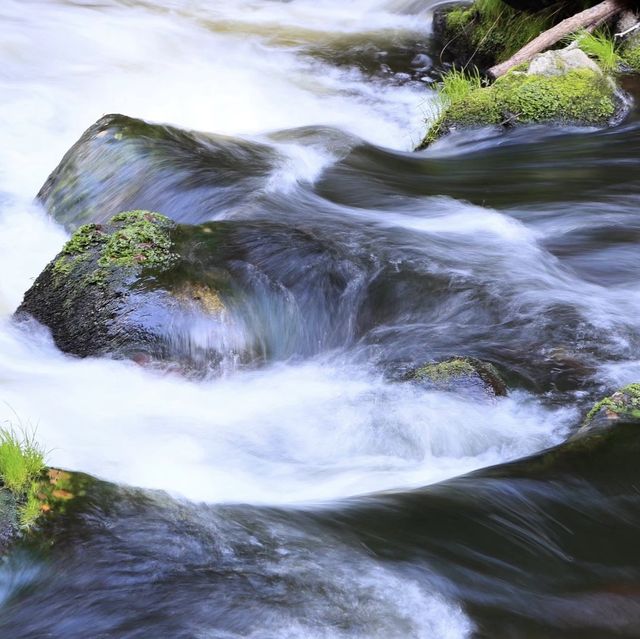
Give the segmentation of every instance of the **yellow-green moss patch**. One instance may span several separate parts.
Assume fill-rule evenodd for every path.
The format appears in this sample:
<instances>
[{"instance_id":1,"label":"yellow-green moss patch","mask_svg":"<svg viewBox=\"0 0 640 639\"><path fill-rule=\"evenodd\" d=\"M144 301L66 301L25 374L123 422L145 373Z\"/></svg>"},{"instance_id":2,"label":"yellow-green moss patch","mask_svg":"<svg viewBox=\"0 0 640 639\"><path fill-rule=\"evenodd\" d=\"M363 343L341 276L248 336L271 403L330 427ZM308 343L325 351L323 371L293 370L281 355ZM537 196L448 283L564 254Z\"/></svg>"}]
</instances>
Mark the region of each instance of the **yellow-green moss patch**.
<instances>
[{"instance_id":1,"label":"yellow-green moss patch","mask_svg":"<svg viewBox=\"0 0 640 639\"><path fill-rule=\"evenodd\" d=\"M607 77L592 69L574 69L560 75L546 75L530 74L521 68L513 70L497 80L492 86L476 88L452 100L443 95L444 110L428 132L421 146L426 146L452 129L479 126L552 122L583 125L605 125L614 115L616 110L615 87Z\"/></svg>"},{"instance_id":2,"label":"yellow-green moss patch","mask_svg":"<svg viewBox=\"0 0 640 639\"><path fill-rule=\"evenodd\" d=\"M635 421L640 421L640 383L635 383L626 386L612 395L607 397L596 403L586 416L583 427L588 426L603 409L611 419L623 419Z\"/></svg>"},{"instance_id":3,"label":"yellow-green moss patch","mask_svg":"<svg viewBox=\"0 0 640 639\"><path fill-rule=\"evenodd\" d=\"M132 211L121 213L113 217L109 223L122 225L117 230L110 234L103 248L99 262L100 266L110 266L114 265L127 267L140 265L147 266L168 266L174 261L176 256L171 252L172 242L169 231L176 226L170 219L160 214L147 211Z\"/></svg>"}]
</instances>

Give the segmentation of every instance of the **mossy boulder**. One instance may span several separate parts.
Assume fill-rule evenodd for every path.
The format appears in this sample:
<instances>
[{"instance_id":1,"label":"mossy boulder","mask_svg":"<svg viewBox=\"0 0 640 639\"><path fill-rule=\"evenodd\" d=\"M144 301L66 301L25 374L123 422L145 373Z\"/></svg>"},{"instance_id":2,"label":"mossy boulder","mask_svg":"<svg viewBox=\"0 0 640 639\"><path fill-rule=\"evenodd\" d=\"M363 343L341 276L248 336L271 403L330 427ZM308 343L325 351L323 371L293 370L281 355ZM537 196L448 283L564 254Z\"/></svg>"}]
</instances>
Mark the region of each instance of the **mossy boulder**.
<instances>
[{"instance_id":1,"label":"mossy boulder","mask_svg":"<svg viewBox=\"0 0 640 639\"><path fill-rule=\"evenodd\" d=\"M243 204L256 193L270 174L277 159L276 153L268 146L223 136L185 131L174 127L154 124L121 115L106 115L88 129L66 154L40 190L38 198L51 215L71 231L86 223L104 223L121 211L142 209L162 212L178 222L197 223L213 219L225 210Z\"/></svg>"},{"instance_id":2,"label":"mossy boulder","mask_svg":"<svg viewBox=\"0 0 640 639\"><path fill-rule=\"evenodd\" d=\"M222 366L255 365L265 360L312 354L345 343L350 329L336 309L342 304L355 276L359 273L357 264L314 234L269 221L221 221L182 226L159 214L144 210L117 214L105 224L93 223L81 226L33 284L16 313L19 320L31 316L49 328L59 349L78 356L112 356L149 364L174 365L184 373L215 372Z\"/></svg>"},{"instance_id":3,"label":"mossy boulder","mask_svg":"<svg viewBox=\"0 0 640 639\"><path fill-rule=\"evenodd\" d=\"M473 87L466 93L449 101L440 116L429 130L421 146L422 149L447 133L457 129L485 126L498 126L505 128L521 124L545 123L584 126L602 126L609 123L621 107L614 82L600 71L584 53L577 49L568 51L548 52L533 59L530 64L514 69L487 87Z\"/></svg>"},{"instance_id":4,"label":"mossy boulder","mask_svg":"<svg viewBox=\"0 0 640 639\"><path fill-rule=\"evenodd\" d=\"M426 364L410 372L406 378L427 388L458 393L474 397L492 397L505 396L507 392L507 387L496 368L492 364L470 357L454 357L443 361Z\"/></svg>"},{"instance_id":5,"label":"mossy boulder","mask_svg":"<svg viewBox=\"0 0 640 639\"><path fill-rule=\"evenodd\" d=\"M211 348L193 342L179 329L200 318L213 332L227 320L222 290L227 287L226 274L212 269L204 276L191 273L193 280L179 274L185 263L178 252L181 238L180 227L161 214L145 211L132 211L118 214L105 224L94 223L81 226L27 292L17 312L18 317L29 315L50 328L55 342L61 350L78 356L107 355L133 359L140 362L171 361L187 365L219 363L222 355L213 344Z\"/></svg>"},{"instance_id":6,"label":"mossy boulder","mask_svg":"<svg viewBox=\"0 0 640 639\"><path fill-rule=\"evenodd\" d=\"M587 415L576 436L581 436L610 429L611 427L621 423L634 424L640 424L640 384L635 383L626 386L596 403Z\"/></svg>"}]
</instances>

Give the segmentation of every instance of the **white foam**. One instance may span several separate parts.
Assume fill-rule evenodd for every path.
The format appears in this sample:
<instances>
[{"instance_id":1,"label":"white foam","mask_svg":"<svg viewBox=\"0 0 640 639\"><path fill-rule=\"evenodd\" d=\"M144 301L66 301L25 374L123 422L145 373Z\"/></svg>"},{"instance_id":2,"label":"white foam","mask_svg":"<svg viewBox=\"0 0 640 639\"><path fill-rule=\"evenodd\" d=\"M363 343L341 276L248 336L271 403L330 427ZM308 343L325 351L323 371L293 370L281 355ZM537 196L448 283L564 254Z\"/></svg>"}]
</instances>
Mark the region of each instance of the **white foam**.
<instances>
[{"instance_id":1,"label":"white foam","mask_svg":"<svg viewBox=\"0 0 640 639\"><path fill-rule=\"evenodd\" d=\"M427 484L486 465L518 457L557 442L574 414L569 410L547 411L523 394L484 405L445 393L420 391L408 385L387 383L361 369L317 362L280 366L200 383L146 371L133 364L98 359L81 360L60 355L51 344L4 329L0 335L0 416L10 421L17 414L37 427L39 440L55 446L49 458L53 464L85 470L109 479L146 487L162 488L198 501L288 503L330 499L380 490Z\"/></svg>"},{"instance_id":2,"label":"white foam","mask_svg":"<svg viewBox=\"0 0 640 639\"><path fill-rule=\"evenodd\" d=\"M34 279L51 259L55 256L68 237L60 227L47 217L39 206L23 200L14 200L0 206L0 274L0 316L13 312L20 302L24 293L32 284Z\"/></svg>"},{"instance_id":3,"label":"white foam","mask_svg":"<svg viewBox=\"0 0 640 639\"><path fill-rule=\"evenodd\" d=\"M336 126L379 144L409 149L424 127L419 106L425 99L425 92L413 86L393 87L365 81L356 71L336 68L297 54L300 44L322 41L328 31L337 29L370 31L411 26L426 34L429 24L417 16L392 14L370 0L359 2L223 3L191 2L187 11L183 3L157 2L153 10L107 2L93 8L69 3L25 3L20 0L3 0L0 19L11 26L0 30L0 50L3 60L0 88L3 97L0 107L0 142L4 152L0 164L0 184L10 184L12 191L31 197L62 156L84 129L105 113L115 112L195 129L233 135L258 135L270 130L322 124ZM250 26L256 22L270 23L285 41L274 43L269 31L251 33ZM326 31L316 34L299 29L309 24L321 24ZM285 36L293 29L298 29L292 43Z\"/></svg>"},{"instance_id":4,"label":"white foam","mask_svg":"<svg viewBox=\"0 0 640 639\"><path fill-rule=\"evenodd\" d=\"M519 395L482 407L442 393L416 393L410 388L386 383L360 368L328 363L286 365L199 384L146 372L132 364L102 360L79 360L61 355L47 340L19 335L6 324L0 330L0 397L4 419L20 418L39 426L39 438L52 449L51 462L133 484L168 489L195 499L284 503L331 499L370 491L420 485L523 454L555 442L571 412L547 412L529 398ZM401 146L415 106L425 95L410 87L389 87L364 81L357 72L330 67L298 56L296 48L273 36L277 32L313 41L317 36L300 28L315 15L322 15L326 32L388 27L412 29L425 17L424 11L390 14L391 3L370 0L273 3L231 3L177 2L155 3L155 10L104 3L95 8L52 2L36 6L8 0L0 8L0 21L13 20L12 29L0 30L0 47L6 58L1 82L0 142L7 151L0 160L0 185L10 194L0 205L0 306L5 315L14 309L35 276L60 247L67 236L38 209L25 204L79 132L102 112L115 111L233 135L245 131L267 141L266 131L329 123L345 130L328 141L296 143L295 134L272 136L283 155L266 188L290 188L302 181L314 181L330 160L345 152L353 135ZM486 236L487 253L511 266L505 272L526 290L532 277L540 277L548 290L567 291L574 282L559 271L525 226L497 212L436 197L429 214L388 212L383 223L430 235ZM268 25L269 30L249 29L247 23ZM520 258L515 267L509 260L516 249ZM540 261L551 264L540 276Z\"/></svg>"}]
</instances>

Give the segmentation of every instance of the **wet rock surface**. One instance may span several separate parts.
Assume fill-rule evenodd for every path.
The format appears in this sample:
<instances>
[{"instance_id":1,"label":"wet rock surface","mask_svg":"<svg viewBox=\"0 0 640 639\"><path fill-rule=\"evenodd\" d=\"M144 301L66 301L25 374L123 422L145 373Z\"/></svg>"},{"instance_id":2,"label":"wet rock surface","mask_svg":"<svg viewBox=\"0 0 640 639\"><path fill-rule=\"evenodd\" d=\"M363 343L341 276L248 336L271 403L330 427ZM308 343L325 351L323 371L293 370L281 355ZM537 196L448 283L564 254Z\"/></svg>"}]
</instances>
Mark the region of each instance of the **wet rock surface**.
<instances>
[{"instance_id":1,"label":"wet rock surface","mask_svg":"<svg viewBox=\"0 0 640 639\"><path fill-rule=\"evenodd\" d=\"M507 395L507 387L496 368L490 364L471 357L454 357L440 362L427 364L412 371L407 375L407 379L428 388L432 388L465 395L475 398L482 398L503 396Z\"/></svg>"},{"instance_id":2,"label":"wet rock surface","mask_svg":"<svg viewBox=\"0 0 640 639\"><path fill-rule=\"evenodd\" d=\"M122 211L141 209L157 211L179 222L196 223L212 219L224 211L245 201L247 191L258 190L273 168L276 155L271 148L258 144L211 134L191 132L165 125L154 124L122 115L105 115L88 129L66 154L40 190L38 199L54 218L71 231L86 223L104 223Z\"/></svg>"}]
</instances>

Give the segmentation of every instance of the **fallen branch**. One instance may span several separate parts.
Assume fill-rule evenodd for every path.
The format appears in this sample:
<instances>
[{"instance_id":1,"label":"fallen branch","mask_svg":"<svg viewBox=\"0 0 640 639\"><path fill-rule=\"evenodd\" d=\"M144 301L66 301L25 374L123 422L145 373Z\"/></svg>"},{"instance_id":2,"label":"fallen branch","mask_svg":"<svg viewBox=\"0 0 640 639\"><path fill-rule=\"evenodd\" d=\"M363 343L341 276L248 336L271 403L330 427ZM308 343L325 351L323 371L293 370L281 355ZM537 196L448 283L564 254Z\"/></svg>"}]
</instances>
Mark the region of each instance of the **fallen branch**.
<instances>
[{"instance_id":1,"label":"fallen branch","mask_svg":"<svg viewBox=\"0 0 640 639\"><path fill-rule=\"evenodd\" d=\"M495 79L503 75L516 66L531 59L537 54L544 51L572 33L583 29L587 29L614 16L625 8L620 0L605 0L590 8L565 19L553 27L545 31L531 41L506 61L494 66L488 70L488 74Z\"/></svg>"},{"instance_id":2,"label":"fallen branch","mask_svg":"<svg viewBox=\"0 0 640 639\"><path fill-rule=\"evenodd\" d=\"M640 22L637 23L631 27L619 33L615 33L615 37L620 38L621 38L627 35L637 29L640 28Z\"/></svg>"}]
</instances>

